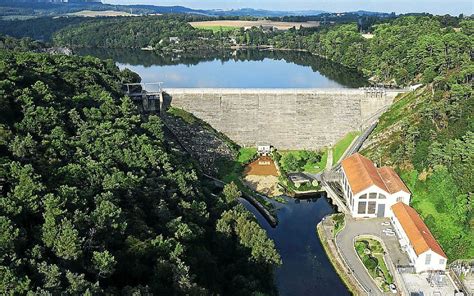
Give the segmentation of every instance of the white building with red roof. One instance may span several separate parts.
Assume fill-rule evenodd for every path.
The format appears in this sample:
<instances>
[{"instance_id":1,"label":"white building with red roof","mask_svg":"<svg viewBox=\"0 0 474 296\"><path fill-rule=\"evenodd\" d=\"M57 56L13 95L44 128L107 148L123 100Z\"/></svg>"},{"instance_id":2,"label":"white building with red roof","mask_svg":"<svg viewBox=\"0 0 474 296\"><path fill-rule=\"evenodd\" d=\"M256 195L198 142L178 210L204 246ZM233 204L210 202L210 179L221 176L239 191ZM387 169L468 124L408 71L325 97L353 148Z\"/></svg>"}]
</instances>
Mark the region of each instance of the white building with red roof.
<instances>
[{"instance_id":1,"label":"white building with red roof","mask_svg":"<svg viewBox=\"0 0 474 296\"><path fill-rule=\"evenodd\" d=\"M410 201L411 193L397 174L392 168L388 167L377 168L373 162L358 153L356 153L342 161L342 186L347 205L353 217L364 217L368 218L379 217L392 217L392 212L391 207L399 201L408 205Z\"/></svg>"},{"instance_id":2,"label":"white building with red roof","mask_svg":"<svg viewBox=\"0 0 474 296\"><path fill-rule=\"evenodd\" d=\"M399 238L400 243L402 247L407 253L417 273L431 271L443 271L446 269L447 257L441 247L433 236L428 228L416 211L405 203L399 202L391 207L393 213L392 222Z\"/></svg>"}]
</instances>

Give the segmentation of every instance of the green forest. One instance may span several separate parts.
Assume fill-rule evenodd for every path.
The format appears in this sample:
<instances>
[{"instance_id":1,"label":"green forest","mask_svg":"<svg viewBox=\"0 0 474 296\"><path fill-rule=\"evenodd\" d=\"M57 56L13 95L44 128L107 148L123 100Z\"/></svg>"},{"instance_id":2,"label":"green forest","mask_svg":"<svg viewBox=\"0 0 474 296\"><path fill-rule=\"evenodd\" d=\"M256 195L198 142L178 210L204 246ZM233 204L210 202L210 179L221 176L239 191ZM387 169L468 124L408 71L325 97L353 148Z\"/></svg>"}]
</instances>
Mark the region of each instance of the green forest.
<instances>
[{"instance_id":1,"label":"green forest","mask_svg":"<svg viewBox=\"0 0 474 296\"><path fill-rule=\"evenodd\" d=\"M193 18L179 15L173 15L169 16L160 16L104 18L98 20L83 22L76 26L68 26L56 33L53 38L55 44L59 45L75 47L122 48L140 48L151 47L157 50L166 51L172 49L178 49L184 51L192 51L197 49L215 51L220 45L219 39L214 37L213 31L195 29L187 22L193 20Z\"/></svg>"},{"instance_id":2,"label":"green forest","mask_svg":"<svg viewBox=\"0 0 474 296\"><path fill-rule=\"evenodd\" d=\"M112 61L102 61L95 58L41 54L42 44L26 39L0 38L0 290L0 294L25 294L29 291L39 294L57 294L62 291L72 294L252 295L277 294L272 279L273 270L281 261L273 243L248 212L235 201L241 195L235 185L229 185L217 196L184 155L171 147L158 116L140 116L133 103L122 95L121 83L140 80L136 74L126 70L121 72ZM392 106L381 118L362 153L384 165L394 166L412 192L412 205L420 214L451 260L474 257L474 123L473 74L474 22L471 18L424 16L399 17L375 23L366 30L373 34L371 39L363 37L356 23L280 32L264 32L259 27L250 30L216 31L194 29L187 22L194 19L184 16L158 16L81 20L73 24L58 21L56 29L46 32L44 39L53 38L55 44L75 47L138 48L150 46L159 51L205 49L210 51L230 46L230 37L245 45L272 45L277 48L303 50L362 73L373 82L402 87L419 84L419 88L398 97ZM309 63L303 56L296 58L299 63ZM179 37L178 44L169 37Z\"/></svg>"},{"instance_id":3,"label":"green forest","mask_svg":"<svg viewBox=\"0 0 474 296\"><path fill-rule=\"evenodd\" d=\"M237 201L241 194L234 184L227 185L222 192L215 195L184 154L169 146L159 117L140 115L131 100L122 95L121 82L139 80L136 74L126 70L121 72L112 61L102 61L96 58L45 54L28 51L39 46L28 41L0 37L0 295L55 295L63 293L75 295L272 295L276 293L273 281L273 268L282 262L273 243L256 221Z\"/></svg>"}]
</instances>

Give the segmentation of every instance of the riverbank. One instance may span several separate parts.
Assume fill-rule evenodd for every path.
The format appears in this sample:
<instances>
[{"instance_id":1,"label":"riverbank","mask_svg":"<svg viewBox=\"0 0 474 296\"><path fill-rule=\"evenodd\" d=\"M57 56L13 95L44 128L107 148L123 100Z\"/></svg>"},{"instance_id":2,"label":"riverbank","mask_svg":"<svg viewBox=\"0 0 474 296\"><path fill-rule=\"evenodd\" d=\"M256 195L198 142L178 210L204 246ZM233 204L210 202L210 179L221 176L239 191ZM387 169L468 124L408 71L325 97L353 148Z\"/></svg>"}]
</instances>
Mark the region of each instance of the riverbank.
<instances>
[{"instance_id":1,"label":"riverbank","mask_svg":"<svg viewBox=\"0 0 474 296\"><path fill-rule=\"evenodd\" d=\"M320 222L317 224L316 231L321 243L328 258L336 272L345 285L348 289L352 295L364 295L365 291L362 290L357 281L351 274L350 268L345 264L338 251L334 241L334 228L329 221L332 221L332 215L326 217Z\"/></svg>"}]
</instances>

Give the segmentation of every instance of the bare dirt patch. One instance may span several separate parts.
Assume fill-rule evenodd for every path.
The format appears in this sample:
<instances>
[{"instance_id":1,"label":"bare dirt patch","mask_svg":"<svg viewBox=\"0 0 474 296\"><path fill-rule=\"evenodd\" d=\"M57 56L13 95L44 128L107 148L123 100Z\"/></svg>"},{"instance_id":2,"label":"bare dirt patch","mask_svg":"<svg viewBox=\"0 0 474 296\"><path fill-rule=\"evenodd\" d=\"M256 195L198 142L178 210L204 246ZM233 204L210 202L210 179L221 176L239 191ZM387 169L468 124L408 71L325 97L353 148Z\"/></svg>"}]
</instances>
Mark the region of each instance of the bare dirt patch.
<instances>
[{"instance_id":1,"label":"bare dirt patch","mask_svg":"<svg viewBox=\"0 0 474 296\"><path fill-rule=\"evenodd\" d=\"M219 27L230 27L241 28L267 26L271 26L276 28L279 30L287 30L293 27L298 29L301 27L318 27L320 23L316 21L312 22L282 22L266 20L251 21L233 20L218 20L214 21L208 21L194 22L190 22L191 25L196 28L203 27L210 27L214 26Z\"/></svg>"},{"instance_id":2,"label":"bare dirt patch","mask_svg":"<svg viewBox=\"0 0 474 296\"><path fill-rule=\"evenodd\" d=\"M251 163L245 168L244 175L244 183L253 190L265 195L272 197L275 196L279 196L284 193L278 184L279 182L278 175L279 177L279 172L272 158L270 157L260 157Z\"/></svg>"},{"instance_id":3,"label":"bare dirt patch","mask_svg":"<svg viewBox=\"0 0 474 296\"><path fill-rule=\"evenodd\" d=\"M261 157L251 163L245 168L244 175L270 176L273 176L278 177L279 173L273 160L271 157Z\"/></svg>"},{"instance_id":4,"label":"bare dirt patch","mask_svg":"<svg viewBox=\"0 0 474 296\"><path fill-rule=\"evenodd\" d=\"M270 197L279 196L284 193L278 185L278 177L274 176L262 176L252 175L248 175L244 177L244 183L253 190Z\"/></svg>"}]
</instances>

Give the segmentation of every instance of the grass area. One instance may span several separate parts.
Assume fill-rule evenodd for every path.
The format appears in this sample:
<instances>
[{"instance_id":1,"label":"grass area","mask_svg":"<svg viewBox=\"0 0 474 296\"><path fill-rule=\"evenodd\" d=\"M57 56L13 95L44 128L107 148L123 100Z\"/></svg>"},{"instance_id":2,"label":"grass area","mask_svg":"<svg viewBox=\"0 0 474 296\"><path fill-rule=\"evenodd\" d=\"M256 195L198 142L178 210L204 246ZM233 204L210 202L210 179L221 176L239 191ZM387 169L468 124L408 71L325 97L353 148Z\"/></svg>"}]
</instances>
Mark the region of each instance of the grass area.
<instances>
[{"instance_id":1,"label":"grass area","mask_svg":"<svg viewBox=\"0 0 474 296\"><path fill-rule=\"evenodd\" d=\"M178 108L170 107L167 112L172 115L179 117L189 124L193 124L197 122L198 121L196 117L190 113Z\"/></svg>"},{"instance_id":2,"label":"grass area","mask_svg":"<svg viewBox=\"0 0 474 296\"><path fill-rule=\"evenodd\" d=\"M239 29L238 28L230 26L209 25L196 25L195 27L199 29L206 30L210 30L214 32L215 33L221 31L225 32L227 31L231 31L237 29Z\"/></svg>"},{"instance_id":3,"label":"grass area","mask_svg":"<svg viewBox=\"0 0 474 296\"><path fill-rule=\"evenodd\" d=\"M373 133L376 134L380 131L382 131L389 126L401 120L408 114L410 114L414 111L411 110L407 112L407 107L409 103L414 101L416 97L416 92L410 92L405 94L401 94L396 98L394 102L390 107L388 111L383 113L380 118L379 123Z\"/></svg>"},{"instance_id":4,"label":"grass area","mask_svg":"<svg viewBox=\"0 0 474 296\"><path fill-rule=\"evenodd\" d=\"M460 194L458 188L449 172L444 167L435 167L429 174L423 173L419 173L415 170L405 171L401 174L401 178L405 182L412 193L410 204L420 215L434 236L441 245L451 262L457 259L473 258L474 254L474 227L470 226L473 220L471 211L465 206L469 204L469 199L467 195Z\"/></svg>"},{"instance_id":5,"label":"grass area","mask_svg":"<svg viewBox=\"0 0 474 296\"><path fill-rule=\"evenodd\" d=\"M380 288L385 292L389 292L388 286L393 283L393 278L388 269L384 259L384 250L380 242L376 240L367 238L363 238L356 240L354 247L358 255L371 276L375 281Z\"/></svg>"},{"instance_id":6,"label":"grass area","mask_svg":"<svg viewBox=\"0 0 474 296\"><path fill-rule=\"evenodd\" d=\"M281 157L279 163L280 168L286 172L291 172L296 171L312 173L317 173L321 171L325 168L327 159L327 151L322 152L318 152L302 150L286 150L284 151L278 151ZM318 159L314 157L314 154L319 154L321 157L319 161L314 161ZM296 159L295 164L288 160L291 158Z\"/></svg>"},{"instance_id":7,"label":"grass area","mask_svg":"<svg viewBox=\"0 0 474 296\"><path fill-rule=\"evenodd\" d=\"M240 147L238 156L237 161L242 164L246 164L254 160L257 153L257 149L255 148L241 148Z\"/></svg>"},{"instance_id":8,"label":"grass area","mask_svg":"<svg viewBox=\"0 0 474 296\"><path fill-rule=\"evenodd\" d=\"M341 214L334 214L332 217L333 222L334 220L334 237L344 228L345 224L345 219L344 214L340 213Z\"/></svg>"},{"instance_id":9,"label":"grass area","mask_svg":"<svg viewBox=\"0 0 474 296\"><path fill-rule=\"evenodd\" d=\"M361 133L357 131L354 131L347 134L333 146L333 164L337 163L347 149L355 138L361 134Z\"/></svg>"}]
</instances>

